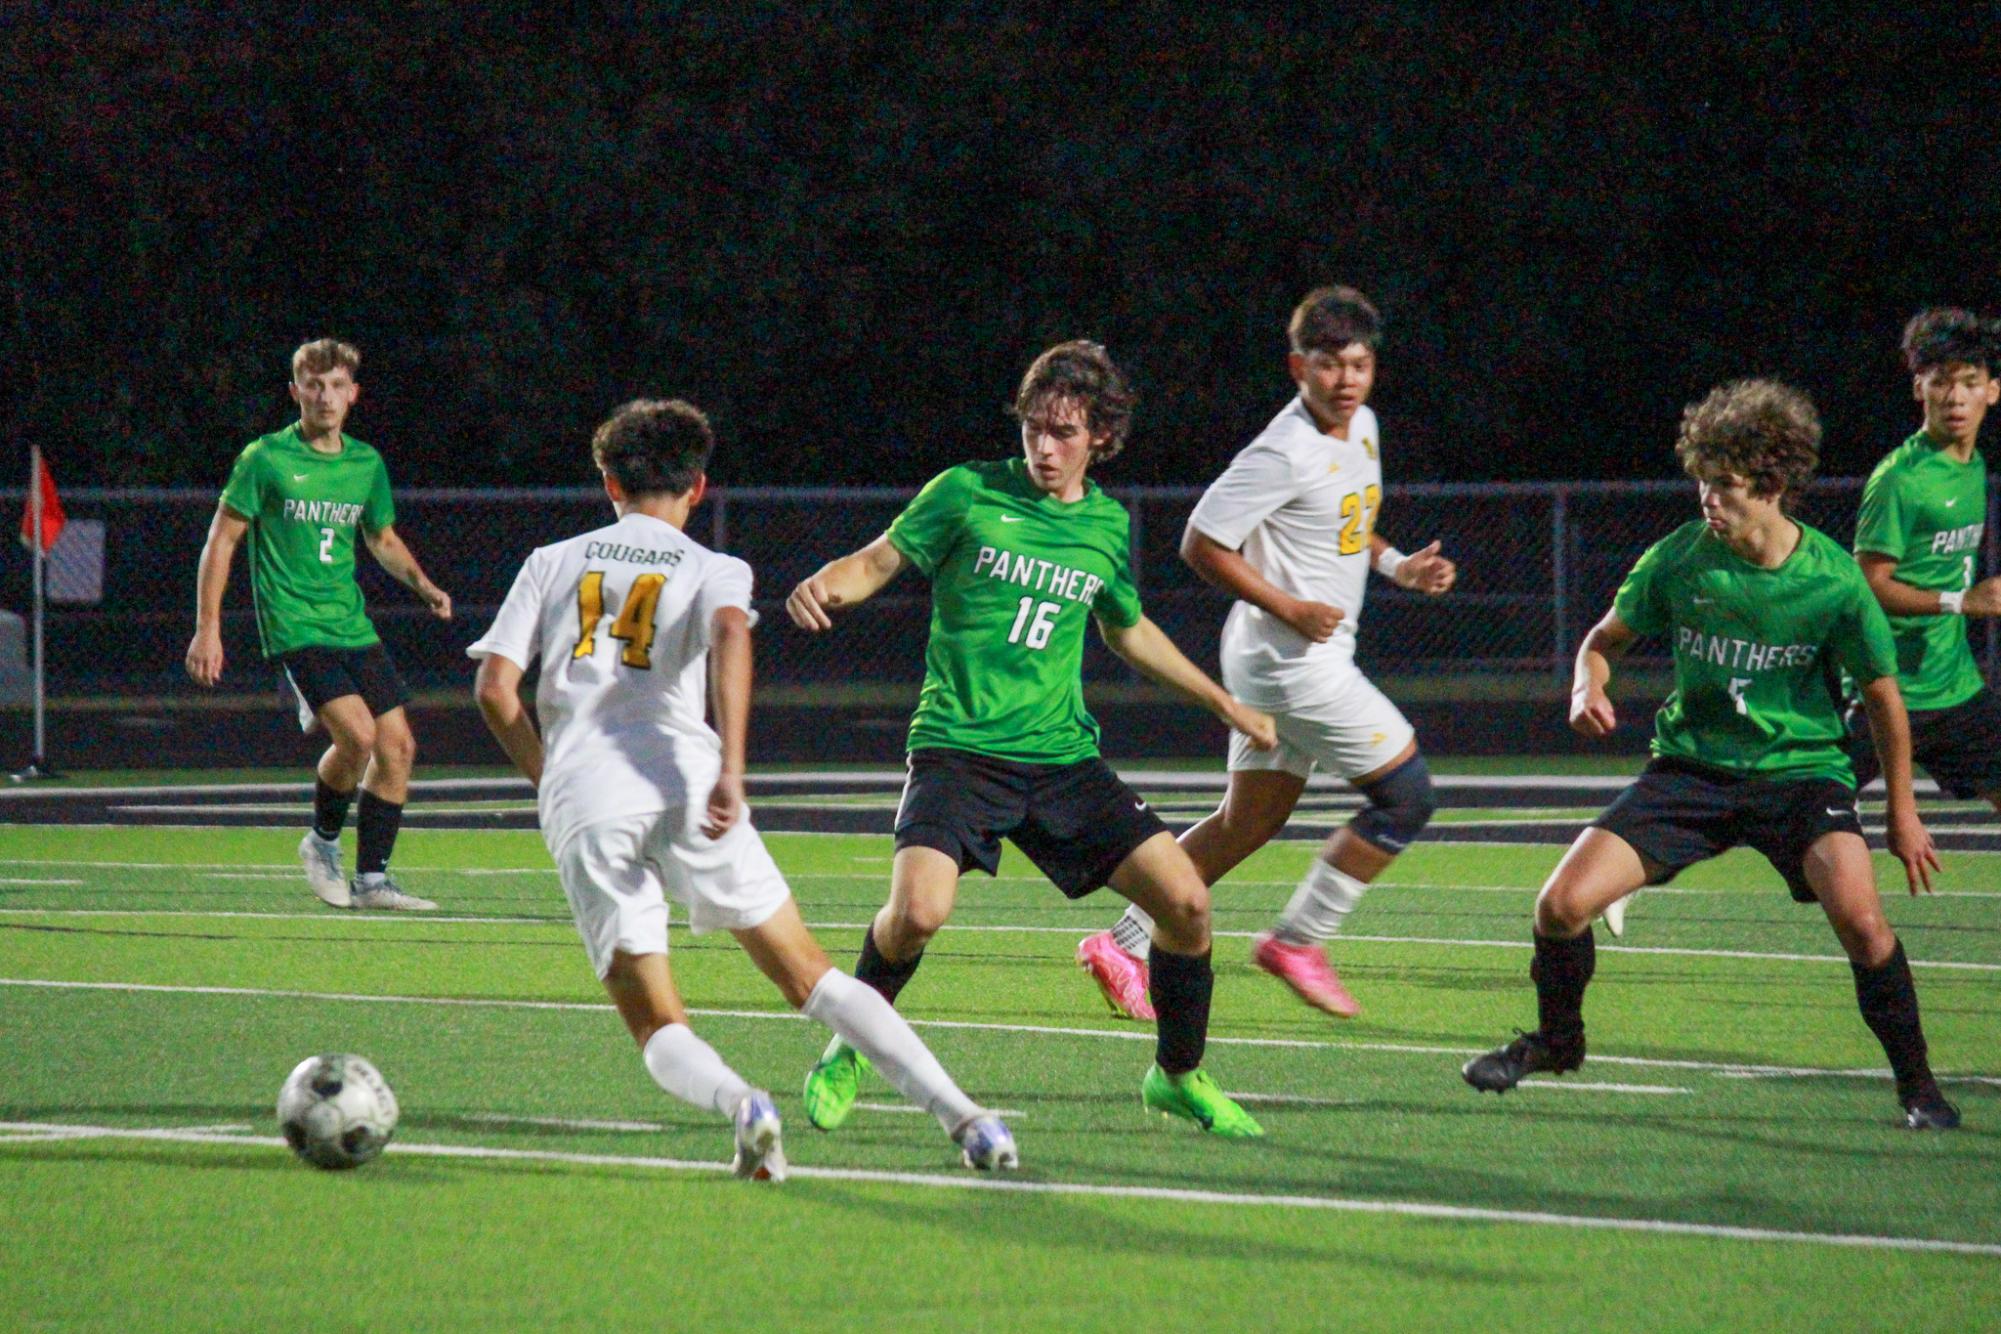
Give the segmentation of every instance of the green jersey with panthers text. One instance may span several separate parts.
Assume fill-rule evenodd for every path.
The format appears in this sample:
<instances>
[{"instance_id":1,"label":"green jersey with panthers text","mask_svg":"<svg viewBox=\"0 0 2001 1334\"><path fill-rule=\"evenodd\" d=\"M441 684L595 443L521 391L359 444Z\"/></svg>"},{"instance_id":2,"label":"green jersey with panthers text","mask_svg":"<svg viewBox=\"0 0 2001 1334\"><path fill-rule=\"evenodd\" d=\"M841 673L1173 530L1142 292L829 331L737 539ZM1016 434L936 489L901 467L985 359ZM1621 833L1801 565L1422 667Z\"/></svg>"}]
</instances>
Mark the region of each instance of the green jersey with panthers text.
<instances>
[{"instance_id":1,"label":"green jersey with panthers text","mask_svg":"<svg viewBox=\"0 0 2001 1334\"><path fill-rule=\"evenodd\" d=\"M366 613L365 602L355 577L357 531L378 532L395 522L387 470L377 450L345 435L339 453L321 453L305 442L297 423L251 442L238 456L221 498L224 505L249 521L248 540L251 583L263 653L268 659L305 647L359 648L380 640Z\"/></svg>"},{"instance_id":2,"label":"green jersey with panthers text","mask_svg":"<svg viewBox=\"0 0 2001 1334\"><path fill-rule=\"evenodd\" d=\"M1894 579L1916 588L1940 592L1963 591L1977 582L1987 506L1987 468L1977 448L1963 464L1922 430L1884 457L1866 483L1857 524L1855 551L1888 556L1897 562ZM1893 616L1888 619L1896 642L1899 681L1907 708L1914 711L1944 709L1966 701L1983 687L1983 678L1969 645L1965 618L1953 615Z\"/></svg>"},{"instance_id":3,"label":"green jersey with panthers text","mask_svg":"<svg viewBox=\"0 0 2001 1334\"><path fill-rule=\"evenodd\" d=\"M1896 673L1895 649L1887 621L1853 558L1834 539L1803 523L1795 550L1775 569L1760 568L1735 553L1700 520L1678 529L1643 554L1616 594L1614 609L1620 620L1639 634L1666 636L1672 648L1676 688L1657 715L1653 753L1754 777L1776 779L1830 778L1853 785L1853 770L1843 751L1842 674L1865 684Z\"/></svg>"},{"instance_id":4,"label":"green jersey with panthers text","mask_svg":"<svg viewBox=\"0 0 2001 1334\"><path fill-rule=\"evenodd\" d=\"M1087 623L1094 615L1113 628L1136 625L1142 614L1129 563L1130 519L1124 507L1087 480L1085 496L1066 504L1034 486L1021 459L956 466L934 478L893 522L887 534L898 551L933 581L925 679L909 734L910 748L949 747L1021 763L1071 763L1098 754L1099 727L1083 705L1081 670Z\"/></svg>"}]
</instances>

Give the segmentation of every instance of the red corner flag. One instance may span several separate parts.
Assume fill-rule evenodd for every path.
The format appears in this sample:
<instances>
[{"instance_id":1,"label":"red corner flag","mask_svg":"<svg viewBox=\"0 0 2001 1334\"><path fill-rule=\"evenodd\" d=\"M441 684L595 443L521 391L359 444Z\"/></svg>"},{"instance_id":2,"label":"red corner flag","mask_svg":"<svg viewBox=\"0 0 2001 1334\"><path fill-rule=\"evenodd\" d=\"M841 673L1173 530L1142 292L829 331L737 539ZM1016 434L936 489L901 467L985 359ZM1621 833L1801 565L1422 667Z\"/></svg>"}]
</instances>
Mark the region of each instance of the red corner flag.
<instances>
[{"instance_id":1,"label":"red corner flag","mask_svg":"<svg viewBox=\"0 0 2001 1334\"><path fill-rule=\"evenodd\" d=\"M20 542L33 549L34 541L36 496L38 488L40 499L41 550L46 553L53 547L66 521L53 478L42 457L38 448L32 450L31 475L28 495L20 527Z\"/></svg>"}]
</instances>

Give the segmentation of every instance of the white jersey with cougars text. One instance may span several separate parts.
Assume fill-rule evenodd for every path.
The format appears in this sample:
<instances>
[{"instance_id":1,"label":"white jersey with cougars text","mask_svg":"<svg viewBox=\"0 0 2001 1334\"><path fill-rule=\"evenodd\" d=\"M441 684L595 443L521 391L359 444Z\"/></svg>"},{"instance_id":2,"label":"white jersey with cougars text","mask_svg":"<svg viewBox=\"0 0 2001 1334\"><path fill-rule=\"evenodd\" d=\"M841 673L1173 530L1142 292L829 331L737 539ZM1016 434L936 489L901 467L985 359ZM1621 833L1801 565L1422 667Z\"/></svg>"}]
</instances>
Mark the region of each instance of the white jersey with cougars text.
<instances>
[{"instance_id":1,"label":"white jersey with cougars text","mask_svg":"<svg viewBox=\"0 0 2001 1334\"><path fill-rule=\"evenodd\" d=\"M1344 617L1329 640L1314 644L1271 614L1240 600L1233 605L1220 644L1224 683L1241 700L1265 709L1290 709L1334 695L1351 667L1371 560L1371 537L1381 497L1380 434L1374 413L1365 406L1357 410L1345 439L1323 433L1302 400L1294 398L1206 491L1189 521L1198 532L1240 553L1264 578L1293 596L1339 608Z\"/></svg>"},{"instance_id":2,"label":"white jersey with cougars text","mask_svg":"<svg viewBox=\"0 0 2001 1334\"><path fill-rule=\"evenodd\" d=\"M723 607L750 609L753 573L743 560L710 551L665 521L630 513L617 523L532 552L487 634L468 648L469 657L502 656L525 668L541 666L535 702L546 755L537 801L542 831L553 852L577 827L613 817L661 811L705 802L720 768L720 740L705 720L707 657L714 614Z\"/></svg>"}]
</instances>

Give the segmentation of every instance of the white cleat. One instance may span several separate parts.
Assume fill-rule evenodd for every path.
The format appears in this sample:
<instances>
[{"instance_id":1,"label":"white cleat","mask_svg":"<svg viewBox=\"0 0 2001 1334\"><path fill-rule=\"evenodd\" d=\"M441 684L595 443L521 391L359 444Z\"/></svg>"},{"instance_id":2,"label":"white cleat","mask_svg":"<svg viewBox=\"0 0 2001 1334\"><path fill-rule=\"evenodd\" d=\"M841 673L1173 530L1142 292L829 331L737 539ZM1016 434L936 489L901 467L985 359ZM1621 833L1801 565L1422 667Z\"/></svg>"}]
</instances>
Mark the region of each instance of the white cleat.
<instances>
[{"instance_id":1,"label":"white cleat","mask_svg":"<svg viewBox=\"0 0 2001 1334\"><path fill-rule=\"evenodd\" d=\"M393 880L385 877L377 881L366 882L358 878L351 883L348 906L358 910L436 911L438 905L433 901L404 892Z\"/></svg>"},{"instance_id":2,"label":"white cleat","mask_svg":"<svg viewBox=\"0 0 2001 1334\"><path fill-rule=\"evenodd\" d=\"M961 1148L965 1166L983 1171L1013 1170L1019 1168L1019 1155L1012 1135L1006 1124L999 1118L990 1114L980 1114L971 1119L955 1133L954 1138Z\"/></svg>"},{"instance_id":3,"label":"white cleat","mask_svg":"<svg viewBox=\"0 0 2001 1334\"><path fill-rule=\"evenodd\" d=\"M1602 919L1610 933L1616 938L1623 936L1624 923L1627 906L1631 895L1618 899L1607 906L1602 913Z\"/></svg>"},{"instance_id":4,"label":"white cleat","mask_svg":"<svg viewBox=\"0 0 2001 1334\"><path fill-rule=\"evenodd\" d=\"M769 1093L754 1089L740 1100L734 1118L736 1148L731 1170L738 1179L779 1182L786 1179L787 1165L781 1142L782 1127L777 1109Z\"/></svg>"},{"instance_id":5,"label":"white cleat","mask_svg":"<svg viewBox=\"0 0 2001 1334\"><path fill-rule=\"evenodd\" d=\"M315 895L329 906L345 908L351 907L351 894L349 882L342 869L339 839L325 840L309 829L299 845L298 854L308 883Z\"/></svg>"}]
</instances>

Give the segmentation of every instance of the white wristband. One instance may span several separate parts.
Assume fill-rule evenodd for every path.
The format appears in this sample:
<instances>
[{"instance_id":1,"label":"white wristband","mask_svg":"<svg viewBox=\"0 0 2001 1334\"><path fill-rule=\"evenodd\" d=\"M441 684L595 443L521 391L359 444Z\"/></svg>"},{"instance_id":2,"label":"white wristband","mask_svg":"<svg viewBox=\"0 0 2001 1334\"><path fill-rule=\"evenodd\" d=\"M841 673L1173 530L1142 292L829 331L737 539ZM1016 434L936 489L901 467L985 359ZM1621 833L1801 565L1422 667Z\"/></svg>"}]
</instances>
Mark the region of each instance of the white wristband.
<instances>
[{"instance_id":1,"label":"white wristband","mask_svg":"<svg viewBox=\"0 0 2001 1334\"><path fill-rule=\"evenodd\" d=\"M1964 607L1965 591L1946 591L1938 593L1940 614L1953 615L1964 615Z\"/></svg>"},{"instance_id":2,"label":"white wristband","mask_svg":"<svg viewBox=\"0 0 2001 1334\"><path fill-rule=\"evenodd\" d=\"M1376 571L1385 577L1394 580L1397 572L1407 558L1406 554L1391 546L1387 545L1375 554L1373 563Z\"/></svg>"}]
</instances>

